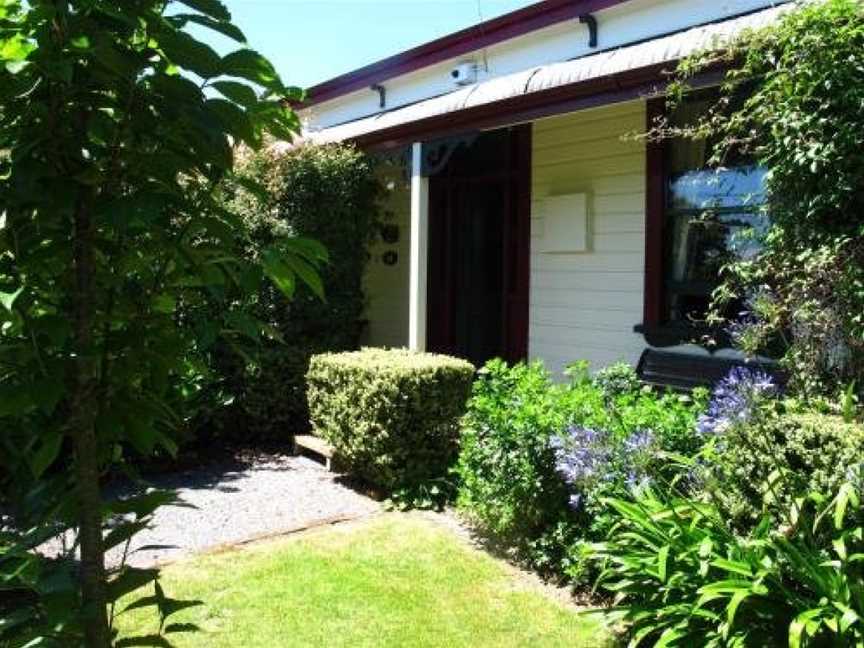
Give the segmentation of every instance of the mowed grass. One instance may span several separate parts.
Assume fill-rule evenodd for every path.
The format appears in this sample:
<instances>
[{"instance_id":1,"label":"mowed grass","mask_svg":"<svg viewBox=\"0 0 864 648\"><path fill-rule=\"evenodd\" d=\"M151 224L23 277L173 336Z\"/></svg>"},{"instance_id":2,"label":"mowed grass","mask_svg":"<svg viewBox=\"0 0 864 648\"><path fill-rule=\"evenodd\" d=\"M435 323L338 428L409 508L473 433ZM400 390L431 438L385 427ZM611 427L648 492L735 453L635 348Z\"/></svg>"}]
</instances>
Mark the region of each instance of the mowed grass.
<instances>
[{"instance_id":1,"label":"mowed grass","mask_svg":"<svg viewBox=\"0 0 864 648\"><path fill-rule=\"evenodd\" d=\"M393 513L358 523L323 529L238 550L191 559L164 569L162 581L167 595L174 598L201 599L206 605L181 611L169 620L173 623L194 623L201 632L168 635L175 647L351 646L404 647L480 646L485 647L565 646L571 648L606 647L608 634L597 621L579 614L495 559L469 545L441 525L419 516ZM122 615L119 625L123 636L153 633L157 625L152 612L134 611Z\"/></svg>"}]
</instances>

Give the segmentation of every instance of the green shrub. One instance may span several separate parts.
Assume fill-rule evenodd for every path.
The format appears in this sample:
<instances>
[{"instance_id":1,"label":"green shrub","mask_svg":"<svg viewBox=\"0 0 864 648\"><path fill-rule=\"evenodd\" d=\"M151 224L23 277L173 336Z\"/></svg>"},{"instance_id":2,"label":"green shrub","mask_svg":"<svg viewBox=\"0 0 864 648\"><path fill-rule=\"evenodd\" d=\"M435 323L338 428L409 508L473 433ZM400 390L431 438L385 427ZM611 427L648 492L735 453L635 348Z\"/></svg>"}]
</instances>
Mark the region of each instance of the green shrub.
<instances>
[{"instance_id":1,"label":"green shrub","mask_svg":"<svg viewBox=\"0 0 864 648\"><path fill-rule=\"evenodd\" d=\"M764 406L759 414L746 424L730 426L716 438L707 450L704 474L707 489L712 492L722 510L740 526L752 526L766 512L776 513L788 508L797 493L834 491L864 460L864 425L846 422L839 416L820 414L779 414ZM782 473L783 480L768 479ZM765 492L766 484L771 488Z\"/></svg>"},{"instance_id":2,"label":"green shrub","mask_svg":"<svg viewBox=\"0 0 864 648\"><path fill-rule=\"evenodd\" d=\"M205 444L217 439L245 443L288 443L291 434L309 431L305 378L311 356L317 353L357 350L364 324L365 297L362 284L368 259L368 246L377 234L380 217L379 199L383 191L370 158L351 146L333 145L305 145L288 150L273 146L256 153L245 151L238 166L238 176L253 179L267 189L263 197L237 184L224 187L224 201L240 216L252 243L246 254L255 259L266 249L293 235L316 239L327 248L331 262L320 270L325 300L301 285L290 302L277 288L269 287L256 293L247 306L266 327L268 338L258 348L230 349L220 348L209 368L213 378L204 394L212 397L218 416L202 417L197 426ZM225 401L232 403L228 409L219 406Z\"/></svg>"},{"instance_id":3,"label":"green shrub","mask_svg":"<svg viewBox=\"0 0 864 648\"><path fill-rule=\"evenodd\" d=\"M669 477L669 462L658 460L656 452L683 453L699 447L701 440L694 430L697 417L706 404L706 392L698 391L694 396L657 392L640 384L632 369L617 365L591 379L585 363L577 363L568 368L569 384L555 384L541 363L509 367L497 359L487 364L475 386L463 424L462 445L457 471L460 481L457 505L475 525L513 548L535 568L559 574L566 570L573 578L584 579L577 565L578 556L568 555L575 540L604 536L608 528L598 498L616 488L653 476Z\"/></svg>"},{"instance_id":4,"label":"green shrub","mask_svg":"<svg viewBox=\"0 0 864 648\"><path fill-rule=\"evenodd\" d=\"M629 363L620 362L608 366L598 371L593 378L593 384L602 391L606 398L611 400L620 395L637 391L641 386L640 380L633 367Z\"/></svg>"},{"instance_id":5,"label":"green shrub","mask_svg":"<svg viewBox=\"0 0 864 648\"><path fill-rule=\"evenodd\" d=\"M602 571L597 585L615 595L617 606L610 611L613 620L625 622L632 645L681 646L756 646L765 647L810 646L857 647L864 643L864 571L861 566L864 513L860 499L860 484L844 483L830 502L822 495L801 496L801 504L784 517L789 521L781 526L767 516L746 538L734 534L723 513L710 504L643 489L632 499L606 499L616 523L606 542L582 546L588 560L594 561Z\"/></svg>"},{"instance_id":6,"label":"green shrub","mask_svg":"<svg viewBox=\"0 0 864 648\"><path fill-rule=\"evenodd\" d=\"M313 431L333 445L338 460L357 475L388 490L406 488L444 476L455 458L458 445L459 421L464 411L475 369L469 362L445 356L400 350L364 349L358 352L316 355L312 358L307 376L309 408Z\"/></svg>"},{"instance_id":7,"label":"green shrub","mask_svg":"<svg viewBox=\"0 0 864 648\"><path fill-rule=\"evenodd\" d=\"M607 433L616 441L623 441L638 431L650 431L657 441L658 446L665 451L688 455L700 448L704 440L695 433L695 422L707 405L709 392L701 387L688 394L658 390L641 384L632 368L617 364L600 370L591 378L584 363L575 363L568 372L572 383L564 393L564 407L569 413L567 419L570 424Z\"/></svg>"},{"instance_id":8,"label":"green shrub","mask_svg":"<svg viewBox=\"0 0 864 648\"><path fill-rule=\"evenodd\" d=\"M568 492L556 472L554 451L550 444L551 437L567 424L568 412L562 407L564 388L553 384L550 376L541 363L521 364L509 367L502 360L492 360L482 369L480 378L475 383L463 425L460 456L456 471L461 481L456 505L478 526L523 551L567 514Z\"/></svg>"}]
</instances>

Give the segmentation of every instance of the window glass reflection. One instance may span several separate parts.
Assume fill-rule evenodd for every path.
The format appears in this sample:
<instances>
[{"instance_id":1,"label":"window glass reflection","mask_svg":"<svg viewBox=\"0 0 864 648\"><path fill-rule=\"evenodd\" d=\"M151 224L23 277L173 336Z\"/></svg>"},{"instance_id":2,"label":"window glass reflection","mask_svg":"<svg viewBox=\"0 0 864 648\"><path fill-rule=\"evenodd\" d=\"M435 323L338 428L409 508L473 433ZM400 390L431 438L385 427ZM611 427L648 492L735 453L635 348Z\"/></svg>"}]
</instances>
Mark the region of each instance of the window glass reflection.
<instances>
[{"instance_id":1,"label":"window glass reflection","mask_svg":"<svg viewBox=\"0 0 864 648\"><path fill-rule=\"evenodd\" d=\"M676 210L697 210L751 207L760 206L765 200L764 187L765 169L756 165L749 165L734 168L714 170L708 169L694 169L672 177L669 184L669 208Z\"/></svg>"},{"instance_id":2,"label":"window glass reflection","mask_svg":"<svg viewBox=\"0 0 864 648\"><path fill-rule=\"evenodd\" d=\"M764 189L766 170L745 156L733 154L726 157L726 168L709 168L716 142L711 138L695 139L681 137L670 140L666 146L666 209L664 231L665 316L668 324L688 324L704 320L709 309L712 293L720 283L723 267L735 260L752 258L760 252L760 237L768 229L768 219L762 208L766 198ZM683 127L696 125L717 99L716 91L706 91L692 95L679 105L672 116L673 125ZM730 304L730 314L735 315L741 304Z\"/></svg>"}]
</instances>

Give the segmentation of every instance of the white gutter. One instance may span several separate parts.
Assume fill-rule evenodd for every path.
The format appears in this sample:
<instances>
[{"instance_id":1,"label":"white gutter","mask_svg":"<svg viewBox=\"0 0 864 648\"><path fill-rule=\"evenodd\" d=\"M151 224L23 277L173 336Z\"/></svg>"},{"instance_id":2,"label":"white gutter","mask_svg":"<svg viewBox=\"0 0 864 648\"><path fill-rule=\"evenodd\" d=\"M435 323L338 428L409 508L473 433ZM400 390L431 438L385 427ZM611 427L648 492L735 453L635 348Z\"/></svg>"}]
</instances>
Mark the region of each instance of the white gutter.
<instances>
[{"instance_id":1,"label":"white gutter","mask_svg":"<svg viewBox=\"0 0 864 648\"><path fill-rule=\"evenodd\" d=\"M304 139L320 143L344 141L399 126L513 98L629 71L675 61L707 49L716 49L748 30L759 29L777 21L781 14L790 9L790 4L779 7L774 7L743 16L687 30L674 34L565 62L550 64L493 79L408 106L318 131L303 131Z\"/></svg>"}]
</instances>

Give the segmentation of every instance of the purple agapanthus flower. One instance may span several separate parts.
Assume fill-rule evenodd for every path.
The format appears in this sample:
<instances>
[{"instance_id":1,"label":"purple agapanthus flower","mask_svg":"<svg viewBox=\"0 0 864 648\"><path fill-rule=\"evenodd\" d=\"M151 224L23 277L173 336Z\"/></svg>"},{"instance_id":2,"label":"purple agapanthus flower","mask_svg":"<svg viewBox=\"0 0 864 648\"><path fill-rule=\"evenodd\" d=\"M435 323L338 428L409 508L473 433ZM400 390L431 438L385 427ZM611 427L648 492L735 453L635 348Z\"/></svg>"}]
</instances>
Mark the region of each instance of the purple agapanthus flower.
<instances>
[{"instance_id":1,"label":"purple agapanthus flower","mask_svg":"<svg viewBox=\"0 0 864 648\"><path fill-rule=\"evenodd\" d=\"M637 470L631 469L628 473L626 479L626 485L630 491L638 491L650 486L651 481L648 475Z\"/></svg>"},{"instance_id":2,"label":"purple agapanthus flower","mask_svg":"<svg viewBox=\"0 0 864 648\"><path fill-rule=\"evenodd\" d=\"M575 486L597 477L603 472L607 465L611 456L608 441L608 433L578 426L571 426L564 435L552 439L552 447L555 452L557 470L568 485Z\"/></svg>"},{"instance_id":3,"label":"purple agapanthus flower","mask_svg":"<svg viewBox=\"0 0 864 648\"><path fill-rule=\"evenodd\" d=\"M636 490L646 487L650 481L646 471L646 465L651 456L651 451L656 445L656 435L650 430L644 429L635 431L624 441L622 446L623 454L622 459L628 467L625 482L630 490Z\"/></svg>"},{"instance_id":4,"label":"purple agapanthus flower","mask_svg":"<svg viewBox=\"0 0 864 648\"><path fill-rule=\"evenodd\" d=\"M697 430L704 435L718 435L733 425L749 422L756 407L760 402L777 395L778 389L772 377L763 371L737 366L732 369L727 376L715 386L707 411L697 420Z\"/></svg>"},{"instance_id":5,"label":"purple agapanthus flower","mask_svg":"<svg viewBox=\"0 0 864 648\"><path fill-rule=\"evenodd\" d=\"M598 487L626 485L633 489L645 487L648 483L646 469L656 443L655 434L650 430L638 430L622 441L616 441L609 432L575 425L550 441L555 455L557 471L571 490L569 504L572 509L579 510L585 505L586 499Z\"/></svg>"},{"instance_id":6,"label":"purple agapanthus flower","mask_svg":"<svg viewBox=\"0 0 864 648\"><path fill-rule=\"evenodd\" d=\"M775 300L772 293L767 288L762 288L753 292L746 298L742 309L738 314L737 318L727 324L726 331L729 336L736 345L740 345L749 330L760 323L760 318L758 314L764 310L763 304L774 302Z\"/></svg>"},{"instance_id":7,"label":"purple agapanthus flower","mask_svg":"<svg viewBox=\"0 0 864 648\"><path fill-rule=\"evenodd\" d=\"M571 490L569 501L570 508L575 511L581 510L585 503L584 494L591 484L604 479L612 456L609 441L609 435L605 432L575 425L570 427L562 434L552 438L550 443L555 455L557 472Z\"/></svg>"},{"instance_id":8,"label":"purple agapanthus flower","mask_svg":"<svg viewBox=\"0 0 864 648\"><path fill-rule=\"evenodd\" d=\"M650 430L638 430L629 436L624 442L624 449L626 454L631 455L637 455L646 452L654 445L655 439L654 433Z\"/></svg>"}]
</instances>

